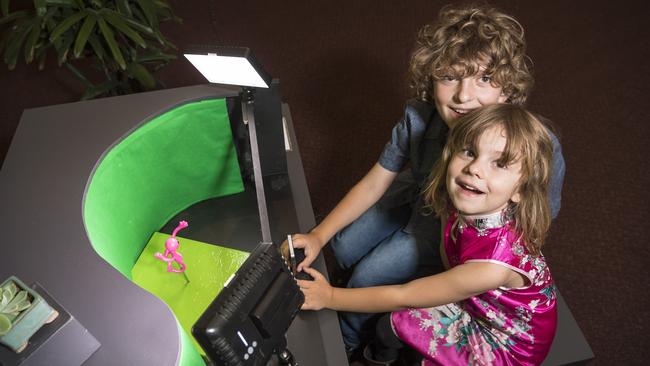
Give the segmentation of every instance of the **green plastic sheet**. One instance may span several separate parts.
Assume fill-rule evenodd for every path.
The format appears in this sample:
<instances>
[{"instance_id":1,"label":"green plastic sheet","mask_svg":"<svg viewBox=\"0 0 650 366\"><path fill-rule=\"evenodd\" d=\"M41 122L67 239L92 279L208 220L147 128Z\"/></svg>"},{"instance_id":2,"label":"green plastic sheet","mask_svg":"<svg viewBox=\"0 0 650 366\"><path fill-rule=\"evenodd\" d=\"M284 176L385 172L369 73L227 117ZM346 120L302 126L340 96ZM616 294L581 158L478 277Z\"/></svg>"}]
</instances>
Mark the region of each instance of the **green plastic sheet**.
<instances>
[{"instance_id":1,"label":"green plastic sheet","mask_svg":"<svg viewBox=\"0 0 650 366\"><path fill-rule=\"evenodd\" d=\"M167 272L167 263L154 257L155 252L164 253L164 243L170 235L159 233L155 233L144 249L132 270L132 280L137 284L164 301L171 308L183 329L190 335L192 326L220 291L230 276L236 272L248 256L248 253L236 250L199 242L177 236L180 246L178 252L182 254L183 260L187 267L185 273ZM200 346L195 342L196 348L202 353ZM173 268L179 268L175 263Z\"/></svg>"}]
</instances>

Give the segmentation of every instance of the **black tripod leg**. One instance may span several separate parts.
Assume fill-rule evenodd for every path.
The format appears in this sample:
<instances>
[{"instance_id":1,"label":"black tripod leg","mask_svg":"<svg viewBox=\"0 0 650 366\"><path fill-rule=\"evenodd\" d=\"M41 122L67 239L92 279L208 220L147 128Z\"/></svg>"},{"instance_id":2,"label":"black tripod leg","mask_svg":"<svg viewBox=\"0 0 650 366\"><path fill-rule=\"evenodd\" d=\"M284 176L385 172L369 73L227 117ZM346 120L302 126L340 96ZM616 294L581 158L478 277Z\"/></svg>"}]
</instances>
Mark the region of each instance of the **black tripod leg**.
<instances>
[{"instance_id":1,"label":"black tripod leg","mask_svg":"<svg viewBox=\"0 0 650 366\"><path fill-rule=\"evenodd\" d=\"M288 349L289 348L284 348L278 352L278 356L281 365L296 366L298 366L298 364L291 353Z\"/></svg>"}]
</instances>

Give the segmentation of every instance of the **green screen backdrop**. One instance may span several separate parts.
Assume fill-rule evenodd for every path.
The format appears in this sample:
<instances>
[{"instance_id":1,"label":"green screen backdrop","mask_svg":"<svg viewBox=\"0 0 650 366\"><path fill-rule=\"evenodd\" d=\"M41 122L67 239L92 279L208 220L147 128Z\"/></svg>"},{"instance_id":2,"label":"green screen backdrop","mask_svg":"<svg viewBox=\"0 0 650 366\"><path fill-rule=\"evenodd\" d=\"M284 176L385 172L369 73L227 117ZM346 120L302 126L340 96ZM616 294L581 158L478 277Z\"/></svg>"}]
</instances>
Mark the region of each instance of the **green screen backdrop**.
<instances>
[{"instance_id":1,"label":"green screen backdrop","mask_svg":"<svg viewBox=\"0 0 650 366\"><path fill-rule=\"evenodd\" d=\"M83 218L90 241L96 252L127 278L132 279L132 268L154 232L158 230L180 211L195 203L211 198L238 193L244 189L232 136L225 99L212 99L184 104L157 116L145 123L114 146L98 164L88 184L83 205ZM179 327L182 344L180 365L198 365L203 363L186 333Z\"/></svg>"}]
</instances>

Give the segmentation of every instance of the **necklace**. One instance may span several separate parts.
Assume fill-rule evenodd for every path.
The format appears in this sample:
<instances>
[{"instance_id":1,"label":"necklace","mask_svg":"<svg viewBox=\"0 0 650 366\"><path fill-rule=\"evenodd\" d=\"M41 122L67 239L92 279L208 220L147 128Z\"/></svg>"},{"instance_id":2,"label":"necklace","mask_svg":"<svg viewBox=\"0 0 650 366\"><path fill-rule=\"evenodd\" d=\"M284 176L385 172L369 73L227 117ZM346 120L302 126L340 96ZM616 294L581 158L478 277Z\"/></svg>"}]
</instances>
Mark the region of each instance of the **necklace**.
<instances>
[{"instance_id":1,"label":"necklace","mask_svg":"<svg viewBox=\"0 0 650 366\"><path fill-rule=\"evenodd\" d=\"M479 236L483 236L487 235L487 230L489 229L502 227L507 223L512 220L512 210L506 207L504 210L491 214L483 216L466 216L458 214L457 227L461 234L466 227L472 227L477 230Z\"/></svg>"}]
</instances>

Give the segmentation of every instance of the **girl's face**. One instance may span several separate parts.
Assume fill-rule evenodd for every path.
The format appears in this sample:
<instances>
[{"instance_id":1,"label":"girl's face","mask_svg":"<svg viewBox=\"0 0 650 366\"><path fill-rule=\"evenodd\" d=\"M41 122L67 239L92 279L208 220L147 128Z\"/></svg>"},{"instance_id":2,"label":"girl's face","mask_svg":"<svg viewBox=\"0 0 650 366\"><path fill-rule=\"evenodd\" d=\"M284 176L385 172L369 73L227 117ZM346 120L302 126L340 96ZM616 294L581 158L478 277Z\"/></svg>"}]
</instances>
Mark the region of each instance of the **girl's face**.
<instances>
[{"instance_id":1,"label":"girl's face","mask_svg":"<svg viewBox=\"0 0 650 366\"><path fill-rule=\"evenodd\" d=\"M479 138L476 147L469 146L455 153L452 157L448 166L446 181L447 188L451 201L459 213L467 216L486 215L498 212L504 209L510 201L519 202L518 184L521 177L521 162L517 160L505 166L499 162L507 141L504 130L501 126L495 126L486 130Z\"/></svg>"},{"instance_id":2,"label":"girl's face","mask_svg":"<svg viewBox=\"0 0 650 366\"><path fill-rule=\"evenodd\" d=\"M444 77L440 80L434 81L434 91L433 96L437 111L448 126L452 127L455 120L459 117L477 108L488 105L506 102L507 96L502 93L502 88L493 85L489 76L483 73L485 67L481 67L477 74L469 77L461 78L454 76L457 72L450 69L450 75Z\"/></svg>"}]
</instances>

